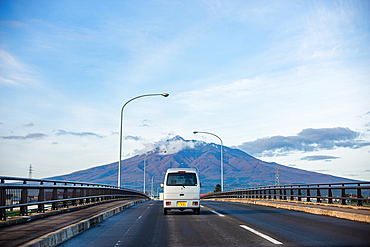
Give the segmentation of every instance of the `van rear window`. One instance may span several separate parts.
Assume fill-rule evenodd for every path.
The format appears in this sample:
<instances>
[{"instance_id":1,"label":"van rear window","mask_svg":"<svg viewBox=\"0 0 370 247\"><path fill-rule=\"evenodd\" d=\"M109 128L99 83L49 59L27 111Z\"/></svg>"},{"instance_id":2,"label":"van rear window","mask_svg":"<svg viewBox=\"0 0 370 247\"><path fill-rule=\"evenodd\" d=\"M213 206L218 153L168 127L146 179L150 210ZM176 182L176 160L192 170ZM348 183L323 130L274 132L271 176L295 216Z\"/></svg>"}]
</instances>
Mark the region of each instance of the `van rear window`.
<instances>
[{"instance_id":1,"label":"van rear window","mask_svg":"<svg viewBox=\"0 0 370 247\"><path fill-rule=\"evenodd\" d=\"M197 182L196 175L195 173L169 173L167 178L167 182L166 185L169 186L197 186Z\"/></svg>"}]
</instances>

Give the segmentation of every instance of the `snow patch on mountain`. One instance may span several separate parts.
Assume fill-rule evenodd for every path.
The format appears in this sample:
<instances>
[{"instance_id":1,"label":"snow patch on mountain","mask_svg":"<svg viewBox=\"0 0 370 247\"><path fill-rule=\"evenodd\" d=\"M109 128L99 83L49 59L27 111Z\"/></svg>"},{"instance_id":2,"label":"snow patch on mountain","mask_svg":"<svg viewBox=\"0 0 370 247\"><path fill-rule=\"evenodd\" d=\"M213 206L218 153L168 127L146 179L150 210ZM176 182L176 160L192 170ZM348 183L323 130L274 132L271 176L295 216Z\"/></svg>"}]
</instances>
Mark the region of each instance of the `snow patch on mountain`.
<instances>
[{"instance_id":1,"label":"snow patch on mountain","mask_svg":"<svg viewBox=\"0 0 370 247\"><path fill-rule=\"evenodd\" d=\"M144 148L139 150L139 149L134 150L135 154L139 155L147 153L151 151L166 151L166 154L174 154L185 149L193 149L195 148L199 145L205 145L206 143L202 141L190 140L185 140L180 136L176 136L170 139L165 138L160 140L160 141L153 143L148 143L144 144ZM163 155L165 154L163 153L159 153Z\"/></svg>"}]
</instances>

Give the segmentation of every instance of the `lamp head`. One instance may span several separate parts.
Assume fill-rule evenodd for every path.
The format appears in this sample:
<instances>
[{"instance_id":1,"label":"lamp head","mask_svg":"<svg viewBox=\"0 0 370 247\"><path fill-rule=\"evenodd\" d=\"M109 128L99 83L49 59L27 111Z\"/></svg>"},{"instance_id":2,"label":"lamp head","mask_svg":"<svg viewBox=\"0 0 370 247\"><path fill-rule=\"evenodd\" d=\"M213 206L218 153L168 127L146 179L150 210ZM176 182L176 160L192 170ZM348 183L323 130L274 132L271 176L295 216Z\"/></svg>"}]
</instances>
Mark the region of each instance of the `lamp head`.
<instances>
[{"instance_id":1,"label":"lamp head","mask_svg":"<svg viewBox=\"0 0 370 247\"><path fill-rule=\"evenodd\" d=\"M199 132L197 131L193 131L193 134L197 134Z\"/></svg>"},{"instance_id":2,"label":"lamp head","mask_svg":"<svg viewBox=\"0 0 370 247\"><path fill-rule=\"evenodd\" d=\"M163 153L166 153L168 151L163 151Z\"/></svg>"},{"instance_id":3,"label":"lamp head","mask_svg":"<svg viewBox=\"0 0 370 247\"><path fill-rule=\"evenodd\" d=\"M163 95L161 96L167 97L170 95L168 93L164 93L160 95Z\"/></svg>"}]
</instances>

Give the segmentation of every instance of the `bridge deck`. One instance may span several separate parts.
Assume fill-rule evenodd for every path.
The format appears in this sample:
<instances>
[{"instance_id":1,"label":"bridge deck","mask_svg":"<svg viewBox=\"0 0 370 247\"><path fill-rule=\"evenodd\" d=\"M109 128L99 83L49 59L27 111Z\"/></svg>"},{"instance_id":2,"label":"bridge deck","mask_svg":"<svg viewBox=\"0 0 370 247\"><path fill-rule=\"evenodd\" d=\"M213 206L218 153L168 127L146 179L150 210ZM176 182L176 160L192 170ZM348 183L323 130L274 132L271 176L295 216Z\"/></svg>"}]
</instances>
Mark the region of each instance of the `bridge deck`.
<instances>
[{"instance_id":1,"label":"bridge deck","mask_svg":"<svg viewBox=\"0 0 370 247\"><path fill-rule=\"evenodd\" d=\"M94 216L105 211L114 209L125 204L128 204L135 200L122 200L118 201L110 202L93 206L80 210L62 214L56 215L51 216L33 221L32 220L28 222L23 224L19 224L6 227L0 228L0 246L18 246L38 238L42 236L55 231L62 228L76 223L86 219Z\"/></svg>"},{"instance_id":2,"label":"bridge deck","mask_svg":"<svg viewBox=\"0 0 370 247\"><path fill-rule=\"evenodd\" d=\"M121 206L132 203L133 200L126 200L122 201L117 201L101 204L76 211L52 216L21 224L0 228L0 246L19 246L65 227L75 224L106 211L112 210ZM369 222L369 221L360 220L361 218L370 219L370 210L365 208L361 209L356 209L356 207L344 207L319 205L313 204L276 201L259 200L237 199L213 199L217 200L248 203L287 209L302 211L310 213L315 213L314 211L322 211L316 214L326 215L360 221ZM348 217L340 217L341 214ZM353 219L348 215L352 215L351 217L358 217ZM326 212L335 212L330 214Z\"/></svg>"}]
</instances>

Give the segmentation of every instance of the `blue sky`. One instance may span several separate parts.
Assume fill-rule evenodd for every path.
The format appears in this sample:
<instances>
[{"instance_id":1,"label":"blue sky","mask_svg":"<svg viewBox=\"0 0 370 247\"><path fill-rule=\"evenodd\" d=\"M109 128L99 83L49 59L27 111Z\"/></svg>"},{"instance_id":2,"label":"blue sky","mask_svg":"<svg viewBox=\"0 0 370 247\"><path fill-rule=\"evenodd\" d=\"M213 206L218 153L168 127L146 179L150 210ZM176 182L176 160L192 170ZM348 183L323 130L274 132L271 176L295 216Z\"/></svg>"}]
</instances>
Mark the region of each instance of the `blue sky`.
<instances>
[{"instance_id":1,"label":"blue sky","mask_svg":"<svg viewBox=\"0 0 370 247\"><path fill-rule=\"evenodd\" d=\"M157 96L138 99L129 103L125 109L123 154L125 158L148 151L166 139L178 135L184 138L219 143L216 138L210 135L192 134L194 130L211 132L220 136L226 146L239 148L258 158L298 168L361 180L370 180L370 1L200 1L0 1L0 175L27 177L29 164L33 167L33 177L40 178L63 174L117 161L119 148L120 109L127 100L139 95L151 93L170 93L168 98ZM185 144L174 143L173 151L183 148Z\"/></svg>"}]
</instances>

